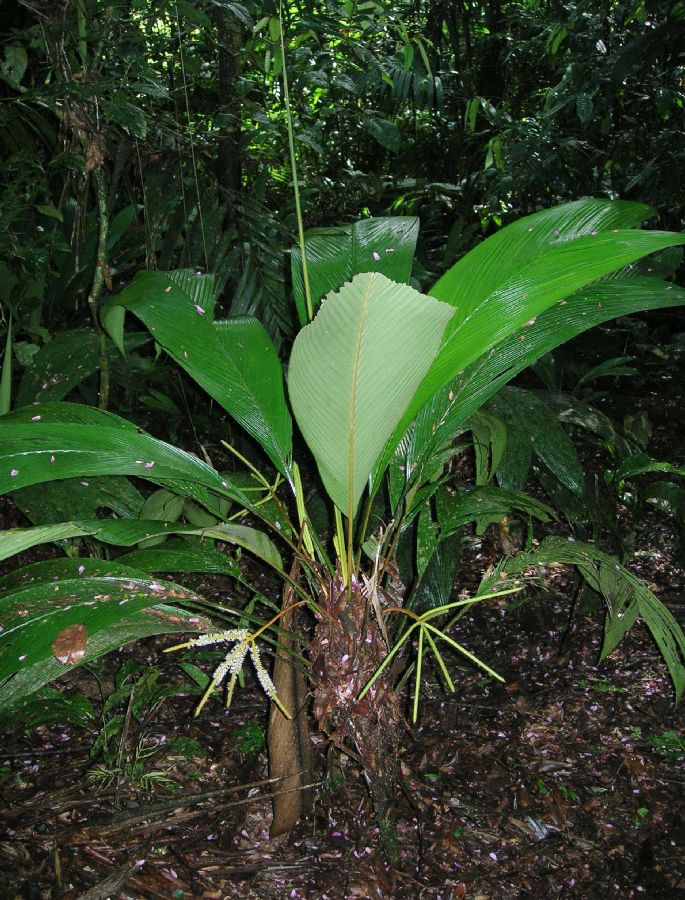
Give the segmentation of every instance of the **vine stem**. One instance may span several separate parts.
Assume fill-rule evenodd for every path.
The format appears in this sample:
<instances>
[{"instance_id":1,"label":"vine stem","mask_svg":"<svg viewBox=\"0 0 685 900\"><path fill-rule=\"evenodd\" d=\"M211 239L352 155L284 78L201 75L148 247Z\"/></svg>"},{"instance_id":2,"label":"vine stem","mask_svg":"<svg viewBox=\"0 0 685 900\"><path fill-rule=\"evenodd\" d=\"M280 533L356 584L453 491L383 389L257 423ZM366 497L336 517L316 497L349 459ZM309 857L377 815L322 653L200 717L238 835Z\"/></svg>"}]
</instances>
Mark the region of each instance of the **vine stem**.
<instances>
[{"instance_id":1,"label":"vine stem","mask_svg":"<svg viewBox=\"0 0 685 900\"><path fill-rule=\"evenodd\" d=\"M107 278L107 244L109 225L106 184L103 165L101 161L92 170L96 193L98 212L98 236L96 260L91 286L88 297L88 305L93 323L98 339L100 362L100 377L98 401L98 407L104 410L108 407L110 384L106 336L99 319L98 310L98 302Z\"/></svg>"}]
</instances>

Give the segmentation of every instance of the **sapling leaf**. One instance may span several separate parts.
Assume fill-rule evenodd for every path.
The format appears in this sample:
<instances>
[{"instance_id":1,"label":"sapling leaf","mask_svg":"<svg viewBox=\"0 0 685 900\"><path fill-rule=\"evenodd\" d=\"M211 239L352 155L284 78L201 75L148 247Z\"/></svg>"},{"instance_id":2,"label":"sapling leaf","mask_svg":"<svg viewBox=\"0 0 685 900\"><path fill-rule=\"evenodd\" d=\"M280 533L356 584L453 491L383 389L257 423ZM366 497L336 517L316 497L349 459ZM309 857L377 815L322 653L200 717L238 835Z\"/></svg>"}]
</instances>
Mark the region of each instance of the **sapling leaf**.
<instances>
[{"instance_id":1,"label":"sapling leaf","mask_svg":"<svg viewBox=\"0 0 685 900\"><path fill-rule=\"evenodd\" d=\"M257 320L247 317L212 322L213 292L199 295L192 285L209 285L209 277L183 270L169 273L140 271L125 289L109 301L110 306L123 306L141 319L156 340L175 361L257 440L282 474L287 476L289 472L291 444L291 419L285 402L281 366L269 336Z\"/></svg>"},{"instance_id":2,"label":"sapling leaf","mask_svg":"<svg viewBox=\"0 0 685 900\"><path fill-rule=\"evenodd\" d=\"M288 385L292 407L301 430L315 458L324 484L334 503L349 520L353 518L375 461L414 393L438 348L443 331L454 312L449 306L426 298L410 287L392 282L383 275L371 273L358 275L338 292L327 297L313 322L301 331L295 341L290 359Z\"/></svg>"}]
</instances>

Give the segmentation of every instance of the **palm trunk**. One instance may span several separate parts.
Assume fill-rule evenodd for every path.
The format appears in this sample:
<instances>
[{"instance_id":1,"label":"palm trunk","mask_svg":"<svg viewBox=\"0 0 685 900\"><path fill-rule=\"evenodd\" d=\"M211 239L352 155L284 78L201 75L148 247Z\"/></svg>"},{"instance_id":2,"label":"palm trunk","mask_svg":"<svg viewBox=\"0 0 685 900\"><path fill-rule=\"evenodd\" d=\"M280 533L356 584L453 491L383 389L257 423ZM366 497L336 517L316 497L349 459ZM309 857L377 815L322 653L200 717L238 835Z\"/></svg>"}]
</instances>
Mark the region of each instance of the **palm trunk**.
<instances>
[{"instance_id":1,"label":"palm trunk","mask_svg":"<svg viewBox=\"0 0 685 900\"><path fill-rule=\"evenodd\" d=\"M367 592L355 579L348 589L338 576L330 582L328 594L321 602L327 614L316 625L311 648L314 677L318 679L314 691L313 717L334 746L357 761L361 767L371 796L382 846L390 863L395 866L399 863L394 823L391 817L391 805L398 781L399 766L398 756L403 720L390 675L381 677L360 701L358 695L374 673L388 651L383 628L372 612Z\"/></svg>"}]
</instances>

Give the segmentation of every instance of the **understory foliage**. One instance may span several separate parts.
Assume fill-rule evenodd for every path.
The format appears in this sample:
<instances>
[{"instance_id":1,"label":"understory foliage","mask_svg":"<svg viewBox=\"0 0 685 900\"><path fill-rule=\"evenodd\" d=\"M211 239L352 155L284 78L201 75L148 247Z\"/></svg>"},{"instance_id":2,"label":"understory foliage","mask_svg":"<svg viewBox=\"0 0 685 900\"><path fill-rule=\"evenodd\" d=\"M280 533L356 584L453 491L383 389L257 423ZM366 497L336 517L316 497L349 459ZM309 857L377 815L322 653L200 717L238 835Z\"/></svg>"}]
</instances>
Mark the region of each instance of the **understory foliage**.
<instances>
[{"instance_id":1,"label":"understory foliage","mask_svg":"<svg viewBox=\"0 0 685 900\"><path fill-rule=\"evenodd\" d=\"M282 363L263 325L254 317L217 318L214 278L194 270L142 271L102 308L100 319L121 353L126 354L125 313L136 318L174 362L218 403L262 450L263 459L226 442L238 465L227 472L136 427L120 416L94 407L40 398L3 416L0 432L0 487L35 523L0 535L3 559L39 544L81 538L111 547L136 548L110 561L105 553L84 557L72 543L65 558L30 564L2 578L1 701L10 708L64 671L142 636L193 630L204 634L178 647L229 646L197 710L226 678L228 703L248 656L281 724L291 720L289 739L270 744L273 766L285 755L293 773L307 774L302 754L291 755L307 730L306 680L313 694L313 719L334 747L358 761L366 777L385 849L393 861L393 825L388 813L397 778L397 755L403 719L395 685L414 666L413 719L417 717L424 656L433 656L449 689L454 689L443 649L456 650L497 679L497 673L449 636L449 620L470 604L519 590L527 570L550 562L573 563L606 604L604 655L610 652L640 616L662 651L679 699L685 686L685 637L670 613L650 591L596 545L548 542L503 564L470 599L451 599L458 561L453 538L469 522L481 528L510 516L549 521L555 510L521 490L524 479L507 456L507 414L485 402L506 397L511 410L526 404L532 416L542 399L500 390L514 376L560 343L618 314L684 304L685 293L640 261L682 243L679 235L635 228L651 211L639 204L588 199L535 213L498 232L457 263L424 296L409 284L418 222L383 217L312 236L304 245L315 308L293 343L284 382ZM222 572L253 592L247 607L229 603L211 612L230 627L211 627L204 600L185 586L156 576L166 572ZM225 546L241 547L274 571L284 586L282 610L260 620L257 589ZM573 457L560 439L531 431L534 451L572 494L583 494ZM455 481L451 465L469 433L478 447L476 483ZM319 486L305 499L300 466L309 466L292 435L296 425L317 468ZM299 796L286 812L276 808L275 828L283 830L303 811ZM271 676L260 654L265 641L276 641L278 665ZM330 527L316 528L312 507L331 504ZM648 469L649 459L628 455L623 471ZM303 280L294 279L299 311L307 310Z\"/></svg>"},{"instance_id":2,"label":"understory foliage","mask_svg":"<svg viewBox=\"0 0 685 900\"><path fill-rule=\"evenodd\" d=\"M680 229L683 221L683 65L685 3L639 1L561 4L483 2L446 4L437 0L408 3L311 2L305 5L200 0L105 3L101 0L74 0L61 6L15 4L4 19L0 60L0 140L4 161L0 182L0 292L4 326L13 318L16 364L22 367L68 324L88 322L86 302L97 255L102 259L106 284L123 285L141 267L169 270L189 266L213 272L225 312L257 314L277 342L292 335L294 327L285 285L284 254L295 226L288 158L281 37L287 60L305 221L311 226L329 226L387 212L421 216L420 258L425 282L506 221L584 194L631 199L657 207L664 227Z\"/></svg>"},{"instance_id":3,"label":"understory foliage","mask_svg":"<svg viewBox=\"0 0 685 900\"><path fill-rule=\"evenodd\" d=\"M593 405L598 380L631 376L634 360L618 353L582 370L552 351L589 330L631 313L683 306L685 293L676 283L682 235L638 228L658 210L664 227L681 227L683 71L679 50L685 24L684 3L538 3L286 4L80 0L60 7L17 7L8 20L0 65L0 137L7 159L0 182L0 291L4 352L0 386L0 489L31 525L0 532L0 558L8 560L46 543L59 555L13 568L0 579L0 703L6 720L36 713L36 696L58 702L48 683L126 643L157 634L176 634L189 655L217 645L226 655L210 677L185 660L201 710L224 685L229 703L245 665L252 665L270 703L270 766L292 791L288 804L275 798L274 830L286 830L306 808L310 722L364 770L386 851L393 858L391 809L405 711L399 685L410 683L409 719L419 716L423 665L428 656L451 691L454 653L498 679L498 674L450 636L450 626L470 605L524 590L527 577L549 563L570 564L605 604L604 657L640 618L661 650L679 701L685 684L685 637L666 607L621 564L625 546L567 431L581 431L611 453L601 491L621 498L643 473L661 473L644 496L683 519L682 468L649 457L645 422L621 428ZM497 526L505 555L473 597L455 599L461 533ZM565 517L581 541L533 541L533 525ZM225 603L211 602L190 587L192 573L214 573L228 586ZM282 589L280 605L265 597L254 574L267 569ZM286 163L289 124L299 168L299 193ZM314 228L288 253L301 213ZM549 503L525 491L534 476ZM508 384L527 369L536 380ZM285 59L292 99L285 105Z\"/></svg>"}]
</instances>

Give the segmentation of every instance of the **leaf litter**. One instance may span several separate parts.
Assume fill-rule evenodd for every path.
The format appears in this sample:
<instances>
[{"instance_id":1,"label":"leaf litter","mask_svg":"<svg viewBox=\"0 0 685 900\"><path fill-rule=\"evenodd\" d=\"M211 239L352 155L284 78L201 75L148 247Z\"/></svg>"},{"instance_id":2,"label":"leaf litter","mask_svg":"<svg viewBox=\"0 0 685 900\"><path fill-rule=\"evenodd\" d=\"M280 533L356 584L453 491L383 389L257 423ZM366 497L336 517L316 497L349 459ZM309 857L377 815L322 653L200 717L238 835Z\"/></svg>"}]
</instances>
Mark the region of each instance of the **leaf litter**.
<instances>
[{"instance_id":1,"label":"leaf litter","mask_svg":"<svg viewBox=\"0 0 685 900\"><path fill-rule=\"evenodd\" d=\"M274 898L434 898L438 900L555 897L674 898L685 891L685 736L664 666L645 628L635 628L607 661L598 666L602 609L581 610L566 629L573 588L571 572L549 571L547 590L512 610L502 601L472 607L452 632L507 679L503 685L452 658L457 694L444 694L436 671L430 672L417 726L405 734L400 759L403 783L395 804L403 869L391 874L376 847L373 817L362 777L350 762L335 761L321 786L313 815L288 836L270 840L270 784L261 735L264 722L263 695L250 671L227 711L215 700L194 720L197 699L175 662L161 653L174 637L126 647L100 671L100 682L78 667L59 683L67 695L80 690L98 711L114 687L112 672L129 659L141 669L160 667L165 683L179 688L139 719L131 716L123 747L127 755L135 745L147 748L150 767L167 780L123 778L98 790L93 789L91 747L99 726L48 725L0 734L0 880L8 897L63 898ZM640 526L640 554L631 566L682 619L685 570L675 563L677 538L668 519L650 512ZM500 551L495 534L466 541L461 589L471 591ZM207 577L197 589L206 595L223 593L221 578Z\"/></svg>"}]
</instances>

